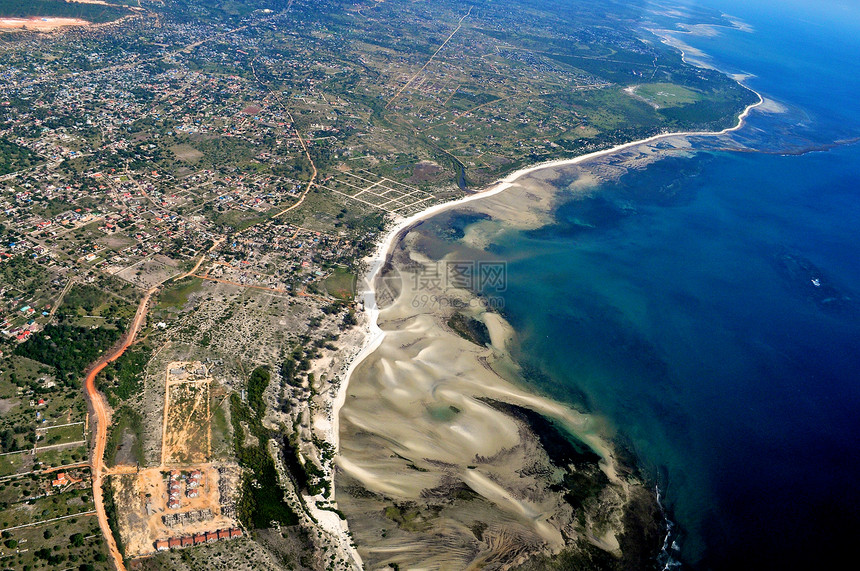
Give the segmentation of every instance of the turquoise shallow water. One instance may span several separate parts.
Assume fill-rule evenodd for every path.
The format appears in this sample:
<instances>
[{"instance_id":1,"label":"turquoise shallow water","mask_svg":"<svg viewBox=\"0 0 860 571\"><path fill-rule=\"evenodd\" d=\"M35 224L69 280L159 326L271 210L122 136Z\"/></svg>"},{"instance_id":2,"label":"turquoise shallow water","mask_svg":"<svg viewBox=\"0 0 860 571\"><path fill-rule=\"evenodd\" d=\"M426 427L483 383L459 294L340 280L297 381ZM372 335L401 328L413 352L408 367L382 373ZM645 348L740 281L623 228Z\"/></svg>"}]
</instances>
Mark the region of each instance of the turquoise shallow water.
<instances>
[{"instance_id":1,"label":"turquoise shallow water","mask_svg":"<svg viewBox=\"0 0 860 571\"><path fill-rule=\"evenodd\" d=\"M553 225L530 232L508 231L492 249L509 262L505 312L522 338L521 358L547 373L532 380L538 388L558 398L585 404L608 419L660 486L672 518L679 524L677 559L702 569L771 569L824 568L850 549L860 525L860 494L855 483L860 472L860 285L860 145L830 145L860 135L860 17L855 3L823 3L719 2L708 3L752 23L755 32L725 31L715 38L683 37L709 54L721 69L755 74L748 84L786 107L785 114L755 113L739 136L752 152L703 151L690 158L669 158L603 187L590 198L561 205Z\"/></svg>"},{"instance_id":2,"label":"turquoise shallow water","mask_svg":"<svg viewBox=\"0 0 860 571\"><path fill-rule=\"evenodd\" d=\"M696 176L676 181L672 197L642 197L661 188L653 172L631 174L590 200L570 203L558 211L559 224L534 233L508 235L497 250L510 261L506 314L523 337L522 358L539 365L553 379L540 387L560 399L575 399L581 391L592 409L606 415L658 479L676 520L687 530L680 543L689 562L760 553L767 559L802 547L810 553L840 534L841 525L857 523L858 495L854 485L860 464L857 459L860 352L859 291L860 273L854 236L860 216L856 201L857 185L841 171L860 161L856 148L790 159L776 156L708 154L684 161L698 166Z\"/></svg>"}]
</instances>

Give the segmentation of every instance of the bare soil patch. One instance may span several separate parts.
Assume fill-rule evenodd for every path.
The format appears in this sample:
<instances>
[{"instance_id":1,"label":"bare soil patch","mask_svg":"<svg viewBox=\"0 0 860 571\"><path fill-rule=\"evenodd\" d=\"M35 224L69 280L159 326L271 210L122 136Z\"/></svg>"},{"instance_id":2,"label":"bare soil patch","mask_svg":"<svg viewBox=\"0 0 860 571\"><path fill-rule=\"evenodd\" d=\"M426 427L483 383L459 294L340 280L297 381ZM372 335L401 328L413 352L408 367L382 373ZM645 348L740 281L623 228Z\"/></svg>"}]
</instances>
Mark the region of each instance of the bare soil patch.
<instances>
[{"instance_id":1,"label":"bare soil patch","mask_svg":"<svg viewBox=\"0 0 860 571\"><path fill-rule=\"evenodd\" d=\"M21 18L6 18L0 19L0 30L22 30L46 32L69 26L88 26L92 24L85 20L74 18L34 18L25 19Z\"/></svg>"}]
</instances>

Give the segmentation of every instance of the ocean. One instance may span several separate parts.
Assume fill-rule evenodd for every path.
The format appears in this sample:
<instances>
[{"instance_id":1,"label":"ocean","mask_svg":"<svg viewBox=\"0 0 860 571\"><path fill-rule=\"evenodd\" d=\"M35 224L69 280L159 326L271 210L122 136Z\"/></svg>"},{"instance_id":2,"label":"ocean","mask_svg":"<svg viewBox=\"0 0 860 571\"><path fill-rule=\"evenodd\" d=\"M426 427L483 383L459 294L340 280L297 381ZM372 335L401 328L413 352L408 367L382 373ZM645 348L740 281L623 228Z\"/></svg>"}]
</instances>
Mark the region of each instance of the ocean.
<instances>
[{"instance_id":1,"label":"ocean","mask_svg":"<svg viewBox=\"0 0 860 571\"><path fill-rule=\"evenodd\" d=\"M655 482L673 525L669 563L700 569L771 569L826 568L841 555L849 554L860 525L860 254L860 144L849 142L860 134L860 10L854 2L748 2L708 0L707 5L742 19L753 31L722 29L714 36L678 35L683 42L705 52L718 69L750 76L744 81L768 100L733 137L742 145L738 151L698 138L696 153L668 157L593 190L587 197L561 202L551 223L539 229L503 231L488 249L507 264L507 290L502 293L504 314L519 334L518 359L534 372L527 380L538 391L605 417L617 440L636 454L645 473Z\"/></svg>"}]
</instances>

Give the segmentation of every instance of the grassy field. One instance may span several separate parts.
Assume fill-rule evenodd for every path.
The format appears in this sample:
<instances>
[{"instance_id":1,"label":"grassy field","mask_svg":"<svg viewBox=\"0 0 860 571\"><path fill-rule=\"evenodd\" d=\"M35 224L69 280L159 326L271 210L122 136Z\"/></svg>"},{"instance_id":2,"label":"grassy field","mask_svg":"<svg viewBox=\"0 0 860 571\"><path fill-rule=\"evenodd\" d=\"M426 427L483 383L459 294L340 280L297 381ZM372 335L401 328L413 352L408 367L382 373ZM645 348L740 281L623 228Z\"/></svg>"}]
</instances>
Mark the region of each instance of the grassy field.
<instances>
[{"instance_id":1,"label":"grassy field","mask_svg":"<svg viewBox=\"0 0 860 571\"><path fill-rule=\"evenodd\" d=\"M344 268L336 267L331 275L322 282L322 287L331 295L339 299L351 301L354 297L355 293L356 276Z\"/></svg>"},{"instance_id":2,"label":"grassy field","mask_svg":"<svg viewBox=\"0 0 860 571\"><path fill-rule=\"evenodd\" d=\"M668 83L655 83L636 86L632 93L661 108L682 106L702 100L702 95L696 92L679 85Z\"/></svg>"},{"instance_id":3,"label":"grassy field","mask_svg":"<svg viewBox=\"0 0 860 571\"><path fill-rule=\"evenodd\" d=\"M42 463L42 468L64 466L81 462L87 460L87 445L85 443L77 446L54 448L39 451L38 449L36 455L36 460Z\"/></svg>"},{"instance_id":4,"label":"grassy field","mask_svg":"<svg viewBox=\"0 0 860 571\"><path fill-rule=\"evenodd\" d=\"M107 549L99 531L96 518L92 516L73 518L46 525L13 530L9 539L18 543L15 548L6 548L5 541L0 545L0 565L5 569L90 569L94 571L107 571L111 568L107 558Z\"/></svg>"},{"instance_id":5,"label":"grassy field","mask_svg":"<svg viewBox=\"0 0 860 571\"><path fill-rule=\"evenodd\" d=\"M202 286L203 280L196 278L189 278L178 282L172 282L164 288L158 297L158 309L180 308L187 303L189 296L193 293L199 290Z\"/></svg>"},{"instance_id":6,"label":"grassy field","mask_svg":"<svg viewBox=\"0 0 860 571\"><path fill-rule=\"evenodd\" d=\"M198 162L203 157L203 153L192 146L188 144L179 144L170 149L174 154L178 160L184 161L192 164Z\"/></svg>"},{"instance_id":7,"label":"grassy field","mask_svg":"<svg viewBox=\"0 0 860 571\"><path fill-rule=\"evenodd\" d=\"M7 476L22 472L31 465L32 458L27 450L22 452L6 454L0 456L0 477Z\"/></svg>"},{"instance_id":8,"label":"grassy field","mask_svg":"<svg viewBox=\"0 0 860 571\"><path fill-rule=\"evenodd\" d=\"M91 516L76 516L4 532L0 548L0 567L7 569L85 569L104 571L109 569L106 546L101 536L96 518ZM9 513L27 511L39 521L62 516L65 512L74 513L93 510L91 494L88 489L74 491L15 505L3 511ZM0 501L9 502L17 493L19 497L39 491L40 487L51 483L28 478L6 483L5 489L0 483Z\"/></svg>"},{"instance_id":9,"label":"grassy field","mask_svg":"<svg viewBox=\"0 0 860 571\"><path fill-rule=\"evenodd\" d=\"M11 505L0 513L0 530L21 525L41 522L60 517L88 512L95 509L90 489L83 489L31 500L21 503Z\"/></svg>"},{"instance_id":10,"label":"grassy field","mask_svg":"<svg viewBox=\"0 0 860 571\"><path fill-rule=\"evenodd\" d=\"M37 428L38 441L37 439L37 450L42 447L66 444L85 440L84 427L84 423L80 422L55 428Z\"/></svg>"}]
</instances>

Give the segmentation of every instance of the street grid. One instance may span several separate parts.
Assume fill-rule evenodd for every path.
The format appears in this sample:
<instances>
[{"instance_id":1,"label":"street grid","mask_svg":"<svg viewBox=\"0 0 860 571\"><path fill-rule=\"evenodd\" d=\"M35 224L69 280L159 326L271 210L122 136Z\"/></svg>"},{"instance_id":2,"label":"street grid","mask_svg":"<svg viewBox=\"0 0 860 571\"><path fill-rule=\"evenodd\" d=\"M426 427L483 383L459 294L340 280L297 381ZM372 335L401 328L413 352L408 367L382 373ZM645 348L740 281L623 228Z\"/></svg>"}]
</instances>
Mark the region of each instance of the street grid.
<instances>
[{"instance_id":1,"label":"street grid","mask_svg":"<svg viewBox=\"0 0 860 571\"><path fill-rule=\"evenodd\" d=\"M320 186L327 190L344 197L384 211L397 216L406 216L424 209L427 203L435 197L430 193L413 186L384 177L380 177L369 171L361 169L358 174L347 172L340 176L326 180Z\"/></svg>"}]
</instances>

